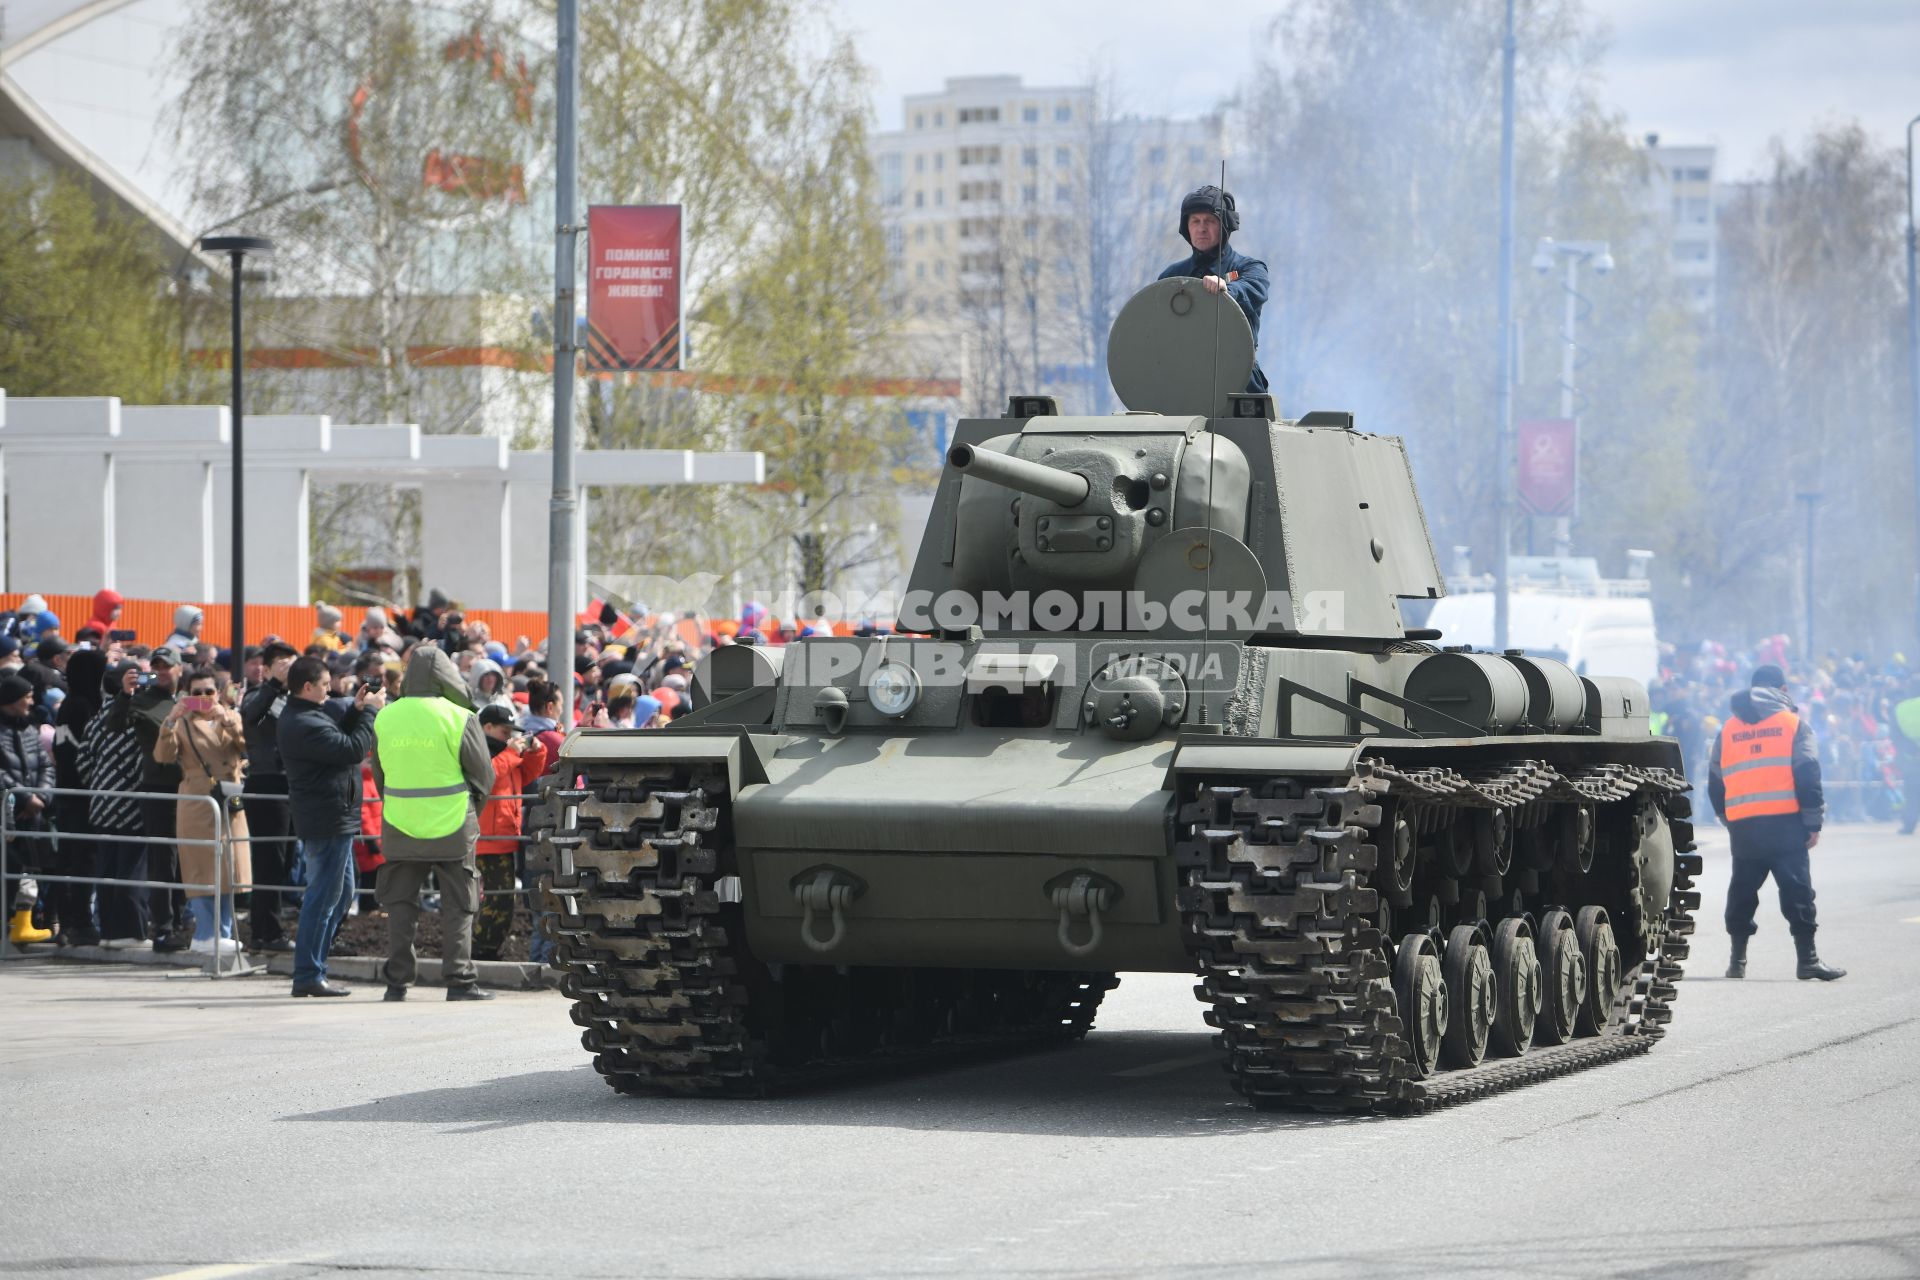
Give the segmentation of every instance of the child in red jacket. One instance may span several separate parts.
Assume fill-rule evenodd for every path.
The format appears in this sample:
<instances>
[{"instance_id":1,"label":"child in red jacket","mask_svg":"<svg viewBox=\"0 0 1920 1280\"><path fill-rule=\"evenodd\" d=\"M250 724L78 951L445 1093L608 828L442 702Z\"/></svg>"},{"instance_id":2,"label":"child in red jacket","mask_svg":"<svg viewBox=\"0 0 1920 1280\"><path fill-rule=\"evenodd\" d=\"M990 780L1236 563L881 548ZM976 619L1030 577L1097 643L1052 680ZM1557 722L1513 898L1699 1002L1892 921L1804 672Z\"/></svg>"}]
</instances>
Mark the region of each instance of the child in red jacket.
<instances>
[{"instance_id":1,"label":"child in red jacket","mask_svg":"<svg viewBox=\"0 0 1920 1280\"><path fill-rule=\"evenodd\" d=\"M519 850L524 795L531 793L536 779L546 770L546 747L517 732L512 709L500 703L483 706L478 717L493 756L494 776L492 791L479 816L480 837L476 849L484 896L474 927L472 957L484 960L497 960L510 932L515 900L515 853Z\"/></svg>"}]
</instances>

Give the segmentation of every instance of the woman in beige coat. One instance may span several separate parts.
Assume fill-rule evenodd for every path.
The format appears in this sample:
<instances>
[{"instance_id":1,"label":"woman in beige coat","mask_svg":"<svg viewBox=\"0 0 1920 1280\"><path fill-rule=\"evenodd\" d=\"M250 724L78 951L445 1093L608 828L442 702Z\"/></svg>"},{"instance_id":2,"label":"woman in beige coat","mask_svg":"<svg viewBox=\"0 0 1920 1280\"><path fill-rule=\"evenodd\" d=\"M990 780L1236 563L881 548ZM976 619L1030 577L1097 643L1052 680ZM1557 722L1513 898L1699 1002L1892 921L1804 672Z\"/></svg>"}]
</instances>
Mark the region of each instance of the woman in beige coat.
<instances>
[{"instance_id":1,"label":"woman in beige coat","mask_svg":"<svg viewBox=\"0 0 1920 1280\"><path fill-rule=\"evenodd\" d=\"M221 894L216 915L213 897L218 834L214 808L204 797L219 799L217 782L240 784L246 759L244 736L239 714L219 700L217 676L203 669L188 677L184 695L177 700L157 739L154 758L161 763L179 763L183 775L177 808L178 853L187 899L197 924L191 949L204 953L236 953L241 946L233 936L233 886L252 880L246 818L237 805L227 806L226 826L231 833L231 856L220 873Z\"/></svg>"}]
</instances>

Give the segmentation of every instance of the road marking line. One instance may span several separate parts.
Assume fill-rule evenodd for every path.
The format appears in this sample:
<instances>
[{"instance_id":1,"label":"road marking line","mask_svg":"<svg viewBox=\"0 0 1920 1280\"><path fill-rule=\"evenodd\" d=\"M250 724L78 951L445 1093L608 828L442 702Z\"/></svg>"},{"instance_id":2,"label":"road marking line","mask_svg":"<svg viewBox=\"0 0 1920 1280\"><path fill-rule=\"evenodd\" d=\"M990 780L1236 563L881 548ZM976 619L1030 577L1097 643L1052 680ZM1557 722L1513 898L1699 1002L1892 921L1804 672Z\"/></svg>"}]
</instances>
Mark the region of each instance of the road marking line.
<instances>
[{"instance_id":1,"label":"road marking line","mask_svg":"<svg viewBox=\"0 0 1920 1280\"><path fill-rule=\"evenodd\" d=\"M1143 1078L1166 1073L1201 1063L1217 1061L1219 1056L1215 1050L1166 1060L1112 1073L1113 1076L1123 1078Z\"/></svg>"},{"instance_id":2,"label":"road marking line","mask_svg":"<svg viewBox=\"0 0 1920 1280\"><path fill-rule=\"evenodd\" d=\"M321 1254L302 1257L274 1259L249 1263L224 1263L203 1265L154 1277L151 1280L225 1280L230 1277L306 1263L331 1255Z\"/></svg>"}]
</instances>

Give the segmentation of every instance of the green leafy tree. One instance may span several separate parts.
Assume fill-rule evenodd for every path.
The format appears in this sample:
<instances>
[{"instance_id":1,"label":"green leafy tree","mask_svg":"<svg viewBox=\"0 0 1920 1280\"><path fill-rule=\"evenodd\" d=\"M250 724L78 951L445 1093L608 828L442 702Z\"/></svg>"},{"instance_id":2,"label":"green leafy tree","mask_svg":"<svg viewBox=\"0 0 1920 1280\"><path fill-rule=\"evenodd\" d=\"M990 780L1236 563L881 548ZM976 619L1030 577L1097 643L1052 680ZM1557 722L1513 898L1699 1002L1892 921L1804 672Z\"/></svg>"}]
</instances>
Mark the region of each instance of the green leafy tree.
<instances>
[{"instance_id":1,"label":"green leafy tree","mask_svg":"<svg viewBox=\"0 0 1920 1280\"><path fill-rule=\"evenodd\" d=\"M600 447L759 449L768 455L768 485L757 491L696 487L600 491L592 506L593 563L616 572L666 573L745 565L766 566L731 584L736 590L838 588L846 575L898 554L890 539L899 415L870 391L872 378L890 373L884 249L866 146L866 104L861 68L851 48L802 0L606 0L582 12L582 185L590 203L682 203L686 218L686 299L691 378L601 378L583 398L587 438Z\"/></svg>"},{"instance_id":2,"label":"green leafy tree","mask_svg":"<svg viewBox=\"0 0 1920 1280\"><path fill-rule=\"evenodd\" d=\"M172 288L167 264L130 217L100 209L80 183L62 177L44 181L0 184L0 386L13 396L114 395L134 404L162 403L196 382L181 350L181 304Z\"/></svg>"}]
</instances>

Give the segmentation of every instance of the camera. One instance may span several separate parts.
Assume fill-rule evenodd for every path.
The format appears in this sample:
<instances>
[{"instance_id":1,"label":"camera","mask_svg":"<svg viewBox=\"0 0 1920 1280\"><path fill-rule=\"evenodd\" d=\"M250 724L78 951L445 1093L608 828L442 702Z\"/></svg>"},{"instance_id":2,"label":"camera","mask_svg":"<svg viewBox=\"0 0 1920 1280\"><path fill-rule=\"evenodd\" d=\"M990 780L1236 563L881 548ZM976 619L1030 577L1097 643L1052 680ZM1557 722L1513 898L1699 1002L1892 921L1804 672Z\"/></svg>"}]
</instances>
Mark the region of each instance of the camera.
<instances>
[{"instance_id":1,"label":"camera","mask_svg":"<svg viewBox=\"0 0 1920 1280\"><path fill-rule=\"evenodd\" d=\"M381 688L380 682L368 680L362 680L356 687L354 695L356 698L374 693Z\"/></svg>"},{"instance_id":2,"label":"camera","mask_svg":"<svg viewBox=\"0 0 1920 1280\"><path fill-rule=\"evenodd\" d=\"M154 683L155 677L153 673L149 672L142 672L136 678L134 686L136 690L148 688Z\"/></svg>"}]
</instances>

